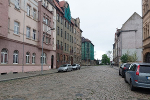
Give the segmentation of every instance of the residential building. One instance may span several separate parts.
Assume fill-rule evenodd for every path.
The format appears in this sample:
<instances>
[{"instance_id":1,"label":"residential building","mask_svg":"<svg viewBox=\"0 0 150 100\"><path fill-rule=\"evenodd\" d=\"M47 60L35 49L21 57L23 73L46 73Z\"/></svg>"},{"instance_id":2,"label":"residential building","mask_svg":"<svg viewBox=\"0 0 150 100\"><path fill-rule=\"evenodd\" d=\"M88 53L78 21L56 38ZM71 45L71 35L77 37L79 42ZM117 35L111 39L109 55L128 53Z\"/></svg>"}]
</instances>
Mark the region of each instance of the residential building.
<instances>
[{"instance_id":1,"label":"residential building","mask_svg":"<svg viewBox=\"0 0 150 100\"><path fill-rule=\"evenodd\" d=\"M5 21L1 28L0 27L0 48L1 54L0 61L0 73L19 72L37 71L41 70L41 65L43 62L43 70L48 70L52 68L56 68L56 58L56 54L55 49L56 51L55 43L56 39L55 30L50 30L55 27L55 20L56 14L55 16L56 10L54 4L52 4L52 1L48 0L1 0L2 2L5 9L2 10L4 16L0 15L0 20ZM42 53L42 47L43 49L43 56ZM7 30L6 28L7 25ZM42 40L43 37L43 42Z\"/></svg>"},{"instance_id":2,"label":"residential building","mask_svg":"<svg viewBox=\"0 0 150 100\"><path fill-rule=\"evenodd\" d=\"M135 12L123 25L121 29L117 29L116 33L115 34L115 42L113 46L114 50L114 55L113 59L114 59L113 61L118 65L121 61L120 62L120 58L123 54L127 53L131 55L134 53L136 53L138 60L137 58L137 62L143 62L142 53L142 19L140 15Z\"/></svg>"},{"instance_id":3,"label":"residential building","mask_svg":"<svg viewBox=\"0 0 150 100\"><path fill-rule=\"evenodd\" d=\"M86 60L84 61L89 60L94 60L94 46L90 40L83 37L82 38L82 60Z\"/></svg>"},{"instance_id":4,"label":"residential building","mask_svg":"<svg viewBox=\"0 0 150 100\"><path fill-rule=\"evenodd\" d=\"M81 48L75 46L78 46L74 44L76 44L76 42L73 41L76 41L76 37L79 41L78 42L82 41L81 40L81 34L82 32L80 28L80 22L79 20L81 19L77 18L75 19L71 17L71 12L70 7L68 2L64 1L54 0L56 8L57 16L56 21L57 19L56 24L56 44L57 48L56 46L57 60L57 68L63 64L67 64L67 63L71 64L75 63L76 59L75 61L74 55L76 55L76 49L74 48L78 48L78 51L81 51ZM81 57L81 55L77 55L78 57L78 61L80 61ZM76 30L78 31L78 35L76 35ZM80 46L81 44L78 43Z\"/></svg>"},{"instance_id":5,"label":"residential building","mask_svg":"<svg viewBox=\"0 0 150 100\"><path fill-rule=\"evenodd\" d=\"M142 12L143 24L142 22L143 26L142 29L143 27L143 62L150 63L150 30L149 32L150 28L150 11L149 13L150 9L150 6L149 8L150 4L150 0L142 0Z\"/></svg>"}]
</instances>

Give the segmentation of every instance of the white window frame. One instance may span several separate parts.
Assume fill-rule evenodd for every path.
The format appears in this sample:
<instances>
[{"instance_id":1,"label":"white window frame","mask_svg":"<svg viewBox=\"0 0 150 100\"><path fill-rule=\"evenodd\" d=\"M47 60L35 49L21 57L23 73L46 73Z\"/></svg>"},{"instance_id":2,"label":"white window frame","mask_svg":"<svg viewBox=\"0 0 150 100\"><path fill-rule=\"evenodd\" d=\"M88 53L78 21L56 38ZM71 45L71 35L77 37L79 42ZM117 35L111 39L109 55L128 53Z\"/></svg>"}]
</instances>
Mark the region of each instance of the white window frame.
<instances>
[{"instance_id":1,"label":"white window frame","mask_svg":"<svg viewBox=\"0 0 150 100\"><path fill-rule=\"evenodd\" d=\"M30 16L30 8L31 8L28 4L27 6L27 15Z\"/></svg>"},{"instance_id":2,"label":"white window frame","mask_svg":"<svg viewBox=\"0 0 150 100\"><path fill-rule=\"evenodd\" d=\"M33 40L36 40L36 30L33 29Z\"/></svg>"},{"instance_id":3,"label":"white window frame","mask_svg":"<svg viewBox=\"0 0 150 100\"><path fill-rule=\"evenodd\" d=\"M30 38L30 27L27 27L26 36L28 38Z\"/></svg>"},{"instance_id":4,"label":"white window frame","mask_svg":"<svg viewBox=\"0 0 150 100\"><path fill-rule=\"evenodd\" d=\"M7 51L8 53L7 49L2 49L1 54L1 64L6 64L8 62L8 55ZM5 58L6 56L7 58ZM4 60L6 59L6 61ZM3 58L3 59L2 60L2 58Z\"/></svg>"},{"instance_id":5,"label":"white window frame","mask_svg":"<svg viewBox=\"0 0 150 100\"><path fill-rule=\"evenodd\" d=\"M46 64L46 55L47 54L43 53L43 64ZM42 62L42 54L41 56L41 64Z\"/></svg>"},{"instance_id":6,"label":"white window frame","mask_svg":"<svg viewBox=\"0 0 150 100\"><path fill-rule=\"evenodd\" d=\"M19 32L19 23L15 21L14 24L14 34L17 34L18 36Z\"/></svg>"},{"instance_id":7,"label":"white window frame","mask_svg":"<svg viewBox=\"0 0 150 100\"><path fill-rule=\"evenodd\" d=\"M20 0L15 0L15 8L20 9Z\"/></svg>"},{"instance_id":8,"label":"white window frame","mask_svg":"<svg viewBox=\"0 0 150 100\"><path fill-rule=\"evenodd\" d=\"M36 9L33 9L33 19L37 20L36 19Z\"/></svg>"},{"instance_id":9,"label":"white window frame","mask_svg":"<svg viewBox=\"0 0 150 100\"><path fill-rule=\"evenodd\" d=\"M26 64L29 64L30 62L30 53L28 51L26 54Z\"/></svg>"},{"instance_id":10,"label":"white window frame","mask_svg":"<svg viewBox=\"0 0 150 100\"><path fill-rule=\"evenodd\" d=\"M32 64L35 64L35 58L36 54L34 52L32 55Z\"/></svg>"},{"instance_id":11,"label":"white window frame","mask_svg":"<svg viewBox=\"0 0 150 100\"><path fill-rule=\"evenodd\" d=\"M46 36L46 44L48 44L49 40L48 36L47 38Z\"/></svg>"},{"instance_id":12,"label":"white window frame","mask_svg":"<svg viewBox=\"0 0 150 100\"><path fill-rule=\"evenodd\" d=\"M13 54L13 64L18 64L18 50L15 50Z\"/></svg>"}]
</instances>

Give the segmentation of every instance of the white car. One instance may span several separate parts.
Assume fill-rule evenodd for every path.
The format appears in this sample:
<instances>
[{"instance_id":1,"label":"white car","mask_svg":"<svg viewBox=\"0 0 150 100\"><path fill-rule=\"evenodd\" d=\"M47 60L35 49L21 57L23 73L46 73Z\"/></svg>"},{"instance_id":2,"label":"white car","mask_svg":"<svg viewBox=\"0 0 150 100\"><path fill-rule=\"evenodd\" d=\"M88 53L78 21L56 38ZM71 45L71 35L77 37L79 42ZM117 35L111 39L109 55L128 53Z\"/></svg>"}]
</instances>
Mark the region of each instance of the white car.
<instances>
[{"instance_id":1,"label":"white car","mask_svg":"<svg viewBox=\"0 0 150 100\"><path fill-rule=\"evenodd\" d=\"M62 72L67 71L65 72L69 71L72 71L73 69L71 65L72 64L67 64L63 65L58 68L58 72Z\"/></svg>"},{"instance_id":2,"label":"white car","mask_svg":"<svg viewBox=\"0 0 150 100\"><path fill-rule=\"evenodd\" d=\"M73 70L78 70L79 69L80 71L80 65L78 64L73 64L72 66Z\"/></svg>"}]
</instances>

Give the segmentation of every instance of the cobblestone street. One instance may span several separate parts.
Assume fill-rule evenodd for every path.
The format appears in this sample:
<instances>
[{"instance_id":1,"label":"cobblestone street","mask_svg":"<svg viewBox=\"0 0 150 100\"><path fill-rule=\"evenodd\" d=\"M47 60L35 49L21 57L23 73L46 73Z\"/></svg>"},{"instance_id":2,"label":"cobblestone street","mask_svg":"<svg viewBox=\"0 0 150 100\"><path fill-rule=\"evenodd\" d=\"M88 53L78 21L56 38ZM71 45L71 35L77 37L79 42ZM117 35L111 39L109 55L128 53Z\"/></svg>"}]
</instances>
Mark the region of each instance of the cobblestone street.
<instances>
[{"instance_id":1,"label":"cobblestone street","mask_svg":"<svg viewBox=\"0 0 150 100\"><path fill-rule=\"evenodd\" d=\"M109 66L95 66L93 67L88 67L83 69L70 72L58 73L34 77L32 77L24 79L12 80L10 81L0 82L0 100L150 100L150 90L148 89L138 89L134 92L130 90L129 85L125 83L123 78L121 78L118 74L118 67L112 68Z\"/></svg>"}]
</instances>

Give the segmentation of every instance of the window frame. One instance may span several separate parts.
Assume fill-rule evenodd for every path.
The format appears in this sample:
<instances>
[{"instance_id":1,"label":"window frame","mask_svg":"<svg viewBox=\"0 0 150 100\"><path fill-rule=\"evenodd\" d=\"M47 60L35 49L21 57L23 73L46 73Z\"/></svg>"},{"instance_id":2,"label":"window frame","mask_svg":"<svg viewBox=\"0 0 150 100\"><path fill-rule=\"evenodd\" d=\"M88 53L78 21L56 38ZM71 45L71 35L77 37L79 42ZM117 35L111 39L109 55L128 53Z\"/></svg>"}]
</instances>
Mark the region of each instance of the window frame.
<instances>
[{"instance_id":1,"label":"window frame","mask_svg":"<svg viewBox=\"0 0 150 100\"><path fill-rule=\"evenodd\" d=\"M30 30L31 28L27 26L26 29L26 37L29 38L30 38ZM29 30L28 31L28 29L29 29Z\"/></svg>"},{"instance_id":2,"label":"window frame","mask_svg":"<svg viewBox=\"0 0 150 100\"><path fill-rule=\"evenodd\" d=\"M26 64L30 64L30 52L27 52L26 55Z\"/></svg>"},{"instance_id":3,"label":"window frame","mask_svg":"<svg viewBox=\"0 0 150 100\"><path fill-rule=\"evenodd\" d=\"M8 61L8 50L6 48L4 48L1 50L1 64L7 64ZM4 58L2 59L2 57ZM3 60L3 61L2 60Z\"/></svg>"},{"instance_id":4,"label":"window frame","mask_svg":"<svg viewBox=\"0 0 150 100\"><path fill-rule=\"evenodd\" d=\"M18 36L19 32L19 22L15 21L14 22L14 34L17 34Z\"/></svg>"},{"instance_id":5,"label":"window frame","mask_svg":"<svg viewBox=\"0 0 150 100\"><path fill-rule=\"evenodd\" d=\"M13 64L18 64L19 63L18 56L19 58L19 54L18 50L15 50L13 54Z\"/></svg>"}]
</instances>

